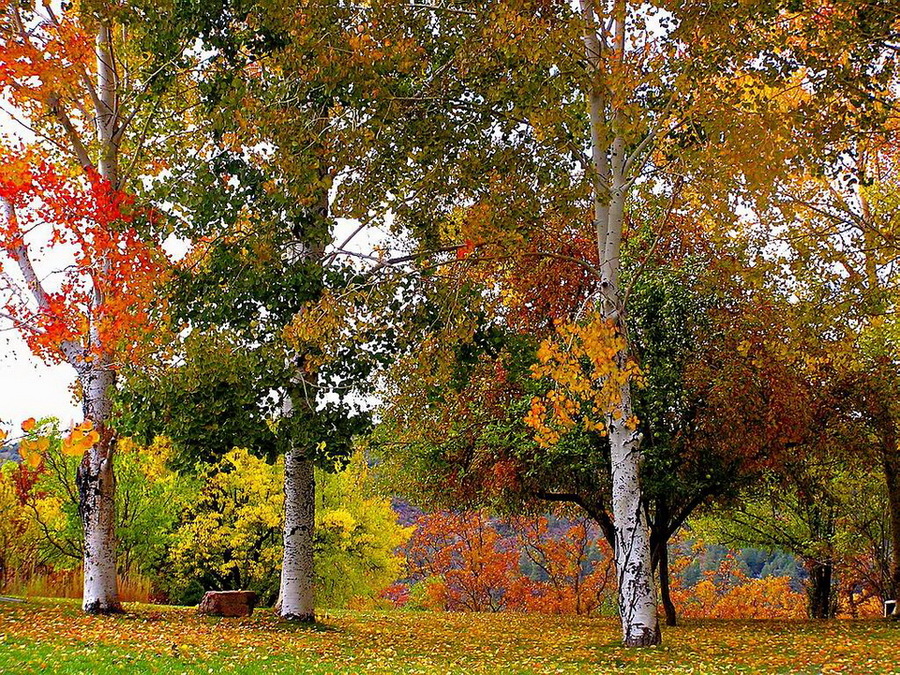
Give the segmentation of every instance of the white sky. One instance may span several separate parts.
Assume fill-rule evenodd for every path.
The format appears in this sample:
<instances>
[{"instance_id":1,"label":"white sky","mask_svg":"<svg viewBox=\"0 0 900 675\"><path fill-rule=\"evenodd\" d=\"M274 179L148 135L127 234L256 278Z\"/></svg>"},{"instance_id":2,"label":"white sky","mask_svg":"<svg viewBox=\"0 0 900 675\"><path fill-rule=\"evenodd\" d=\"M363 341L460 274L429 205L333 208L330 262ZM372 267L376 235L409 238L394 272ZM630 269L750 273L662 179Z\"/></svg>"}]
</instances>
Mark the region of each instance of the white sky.
<instances>
[{"instance_id":1,"label":"white sky","mask_svg":"<svg viewBox=\"0 0 900 675\"><path fill-rule=\"evenodd\" d=\"M14 330L5 330L8 326L0 325L0 429L16 431L23 420L33 417L55 416L64 424L73 421L81 421L81 410L72 397L71 386L75 380L74 370L66 364L48 365L33 356L26 344ZM27 136L22 127L11 120L0 110L0 135L9 138L23 138Z\"/></svg>"},{"instance_id":2,"label":"white sky","mask_svg":"<svg viewBox=\"0 0 900 675\"><path fill-rule=\"evenodd\" d=\"M0 428L10 429L11 423L17 431L20 422L30 417L38 418L50 415L57 417L65 424L71 421L81 421L80 407L74 403L70 388L74 381L74 371L70 366L63 364L50 367L34 357L21 339L11 331L5 331L0 339L1 354L0 359Z\"/></svg>"}]
</instances>

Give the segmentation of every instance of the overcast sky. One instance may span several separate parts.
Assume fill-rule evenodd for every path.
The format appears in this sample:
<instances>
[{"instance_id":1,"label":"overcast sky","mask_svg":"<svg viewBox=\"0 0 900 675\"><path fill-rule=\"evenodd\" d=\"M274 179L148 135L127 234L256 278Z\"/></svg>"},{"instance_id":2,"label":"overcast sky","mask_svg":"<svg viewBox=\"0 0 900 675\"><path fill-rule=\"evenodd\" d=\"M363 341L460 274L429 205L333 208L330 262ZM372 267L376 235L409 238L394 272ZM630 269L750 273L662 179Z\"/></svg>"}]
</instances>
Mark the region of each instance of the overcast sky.
<instances>
[{"instance_id":1,"label":"overcast sky","mask_svg":"<svg viewBox=\"0 0 900 675\"><path fill-rule=\"evenodd\" d=\"M67 364L48 366L32 356L26 345L10 331L4 331L2 343L3 355L0 359L0 414L1 428L9 429L10 423L17 428L21 421L30 417L56 416L64 423L81 420L80 407L74 403L70 387L74 381L74 371Z\"/></svg>"},{"instance_id":2,"label":"overcast sky","mask_svg":"<svg viewBox=\"0 0 900 675\"><path fill-rule=\"evenodd\" d=\"M18 426L22 420L32 417L54 416L59 418L63 424L73 421L81 421L80 407L74 403L70 386L74 383L74 371L70 366L63 364L50 366L35 358L18 334L10 330L1 330L9 326L0 325L0 404L0 429L10 430L10 425ZM21 126L16 124L0 111L0 134L7 138L23 139L26 135Z\"/></svg>"}]
</instances>

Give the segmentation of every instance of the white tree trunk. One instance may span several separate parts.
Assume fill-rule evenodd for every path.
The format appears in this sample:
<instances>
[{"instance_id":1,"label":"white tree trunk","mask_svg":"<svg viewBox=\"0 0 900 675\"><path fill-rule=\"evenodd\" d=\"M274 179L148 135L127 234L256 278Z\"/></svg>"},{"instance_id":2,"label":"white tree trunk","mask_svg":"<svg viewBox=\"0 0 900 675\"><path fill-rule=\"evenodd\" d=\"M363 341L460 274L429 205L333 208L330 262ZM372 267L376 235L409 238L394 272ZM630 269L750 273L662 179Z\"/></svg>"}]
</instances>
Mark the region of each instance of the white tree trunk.
<instances>
[{"instance_id":1,"label":"white tree trunk","mask_svg":"<svg viewBox=\"0 0 900 675\"><path fill-rule=\"evenodd\" d=\"M310 447L298 447L293 438L285 457L284 491L285 499L285 515L283 535L283 557L280 589L276 612L285 620L315 622L314 607L315 572L314 563L315 505L316 488L314 469L314 449ZM288 386L283 402L283 416L289 417L295 414L297 406L302 406L302 415L315 415L314 395L310 401L308 389L315 390L316 380L315 374L307 374L303 378L298 374ZM294 264L305 259L320 259L323 253L322 247L312 247L302 239L302 231L294 231L295 240L288 245L284 254L287 264ZM326 222L329 212L328 190L320 190L318 205L314 215ZM324 135L327 115L323 112L318 122ZM327 177L327 171L320 167L320 179ZM304 386L297 386L302 381Z\"/></svg>"},{"instance_id":2,"label":"white tree trunk","mask_svg":"<svg viewBox=\"0 0 900 675\"><path fill-rule=\"evenodd\" d=\"M284 547L280 593L280 616L289 620L314 621L314 538L315 516L315 482L313 461L304 454L302 450L292 447L285 455L284 491L285 495L285 516L283 538Z\"/></svg>"},{"instance_id":3,"label":"white tree trunk","mask_svg":"<svg viewBox=\"0 0 900 675\"><path fill-rule=\"evenodd\" d=\"M119 136L121 130L117 129L119 118L117 88L118 78L112 45L111 31L108 25L100 24L95 40L95 50L97 73L97 97L95 122L100 154L97 168L100 175L107 180L115 188L119 188L118 162L119 150Z\"/></svg>"},{"instance_id":4,"label":"white tree trunk","mask_svg":"<svg viewBox=\"0 0 900 675\"><path fill-rule=\"evenodd\" d=\"M625 328L624 298L619 286L620 260L627 194L631 186L627 174L626 139L620 134L625 122L615 95L604 95L607 77L622 77L624 70L625 44L626 0L613 0L611 33L605 14L597 14L598 3L581 0L581 9L585 24L585 57L594 69L594 79L587 93L591 131L593 175L592 186L597 244L600 260L601 289L598 301L600 314L615 322L623 333ZM612 507L615 531L615 558L618 580L618 603L625 646L646 646L658 644L661 640L652 567L648 525L643 511L640 481L640 433L627 427L626 422L633 414L630 385L626 383L619 391L620 399L618 409L606 417L611 457ZM627 355L618 355L619 365L626 366ZM606 52L612 57L609 61L603 60Z\"/></svg>"},{"instance_id":5,"label":"white tree trunk","mask_svg":"<svg viewBox=\"0 0 900 675\"><path fill-rule=\"evenodd\" d=\"M84 548L83 609L90 613L122 612L118 594L116 571L115 503L115 480L113 466L116 438L108 423L112 413L111 395L115 380L115 371L108 358L101 357L104 348L97 325L89 327L89 341L86 351L91 360L73 364L79 371L83 391L85 419L91 421L100 435L100 441L85 453L77 475L80 501L79 505L84 533ZM95 104L95 121L99 151L98 173L118 189L118 145L117 130L118 118L117 77L109 25L100 23L95 38L95 51L97 70L97 100ZM102 291L95 281L92 300L92 317L95 321L105 299ZM108 261L103 261L104 272L108 273Z\"/></svg>"},{"instance_id":6,"label":"white tree trunk","mask_svg":"<svg viewBox=\"0 0 900 675\"><path fill-rule=\"evenodd\" d=\"M115 438L107 426L111 410L110 392L115 380L115 372L100 362L85 367L80 378L84 393L84 417L92 421L101 437L100 441L85 453L76 477L79 494L79 507L84 535L83 610L89 613L108 613L121 611L116 578L115 489L113 463Z\"/></svg>"},{"instance_id":7,"label":"white tree trunk","mask_svg":"<svg viewBox=\"0 0 900 675\"><path fill-rule=\"evenodd\" d=\"M657 614L657 601L652 569L649 529L643 509L640 479L640 434L637 429L629 429L625 422L633 415L630 385L626 382L619 390L618 420L608 415L607 422L611 456L612 504L616 544L615 555L618 580L618 603L625 646L648 646L661 643L661 636ZM609 211L609 227L605 260L602 267L604 296L601 302L604 315L616 321L624 330L624 308L619 286L619 263L626 197L621 170L623 157L618 138L613 141L611 162L614 183ZM627 355L618 355L619 367L626 367Z\"/></svg>"},{"instance_id":8,"label":"white tree trunk","mask_svg":"<svg viewBox=\"0 0 900 675\"><path fill-rule=\"evenodd\" d=\"M630 391L627 385L620 390L622 401L620 410L623 416L618 420L609 420L609 438L611 454L612 502L616 541L615 558L618 582L618 604L625 646L647 646L659 644L661 637L657 614L657 602L651 564L649 530L642 504L639 472L641 439L638 431L629 429L623 422L632 414Z\"/></svg>"},{"instance_id":9,"label":"white tree trunk","mask_svg":"<svg viewBox=\"0 0 900 675\"><path fill-rule=\"evenodd\" d=\"M116 580L114 481L112 457L105 457L100 448L94 447L86 453L78 472L78 481L80 500L79 506L84 530L84 548L83 609L89 613L107 613L121 611Z\"/></svg>"}]
</instances>

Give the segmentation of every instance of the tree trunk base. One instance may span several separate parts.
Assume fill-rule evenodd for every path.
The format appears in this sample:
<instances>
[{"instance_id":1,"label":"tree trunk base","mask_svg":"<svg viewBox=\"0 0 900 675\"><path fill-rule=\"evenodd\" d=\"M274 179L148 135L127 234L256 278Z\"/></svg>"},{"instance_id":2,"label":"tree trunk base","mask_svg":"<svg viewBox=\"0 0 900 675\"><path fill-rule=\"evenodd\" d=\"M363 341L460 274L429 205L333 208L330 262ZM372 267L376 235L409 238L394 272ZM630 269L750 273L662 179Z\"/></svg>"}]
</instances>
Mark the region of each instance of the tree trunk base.
<instances>
[{"instance_id":1,"label":"tree trunk base","mask_svg":"<svg viewBox=\"0 0 900 675\"><path fill-rule=\"evenodd\" d=\"M124 614L125 612L120 603L110 604L97 600L87 604L83 605L83 610L86 614L97 615L105 615Z\"/></svg>"},{"instance_id":2,"label":"tree trunk base","mask_svg":"<svg viewBox=\"0 0 900 675\"><path fill-rule=\"evenodd\" d=\"M290 614L288 615L280 615L281 620L296 623L312 624L316 623L315 614Z\"/></svg>"},{"instance_id":3,"label":"tree trunk base","mask_svg":"<svg viewBox=\"0 0 900 675\"><path fill-rule=\"evenodd\" d=\"M315 623L314 608L314 587L315 567L314 562L315 494L315 478L313 461L293 446L285 455L285 469L284 492L285 496L284 547L280 590L281 610L279 614L283 620L307 623Z\"/></svg>"},{"instance_id":4,"label":"tree trunk base","mask_svg":"<svg viewBox=\"0 0 900 675\"><path fill-rule=\"evenodd\" d=\"M647 628L641 634L634 634L624 639L623 643L625 647L650 647L660 645L662 641L661 631L658 626L655 630Z\"/></svg>"}]
</instances>

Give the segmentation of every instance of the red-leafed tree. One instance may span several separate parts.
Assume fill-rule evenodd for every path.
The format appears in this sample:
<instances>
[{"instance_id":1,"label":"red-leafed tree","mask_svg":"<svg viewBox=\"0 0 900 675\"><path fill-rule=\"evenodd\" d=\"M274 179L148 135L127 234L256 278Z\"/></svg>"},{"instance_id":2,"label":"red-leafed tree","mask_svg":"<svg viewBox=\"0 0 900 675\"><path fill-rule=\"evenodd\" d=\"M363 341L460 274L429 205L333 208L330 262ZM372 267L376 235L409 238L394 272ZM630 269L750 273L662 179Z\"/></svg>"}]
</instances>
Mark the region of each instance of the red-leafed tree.
<instances>
[{"instance_id":1,"label":"red-leafed tree","mask_svg":"<svg viewBox=\"0 0 900 675\"><path fill-rule=\"evenodd\" d=\"M34 353L46 361L67 363L75 370L85 418L96 431L84 452L77 479L84 532L84 610L94 613L121 611L116 582L113 455L116 439L110 422L117 369L123 360L137 358L143 336L153 333L148 316L154 300L153 282L162 276L165 261L158 249L142 240L134 226L140 212L125 190L121 158L126 149L130 154L127 169L132 170L152 126L148 117L140 139L129 143L125 132L143 119L140 113L150 81L136 69L126 46L127 28L116 23L118 13L104 3L91 3L90 7L65 6L61 15L48 4L29 8L18 2L0 1L0 95L10 103L16 117L28 130L18 144L0 149L0 251L4 255L2 277L2 318L20 332Z\"/></svg>"},{"instance_id":2,"label":"red-leafed tree","mask_svg":"<svg viewBox=\"0 0 900 675\"><path fill-rule=\"evenodd\" d=\"M511 523L519 544L529 564L541 574L538 580L530 579L519 585L523 590L519 602L523 610L555 614L570 614L587 615L599 609L605 602L611 604L616 590L612 551L598 527L585 516L571 522L561 521L552 525L547 517L515 517Z\"/></svg>"}]
</instances>

